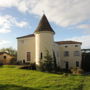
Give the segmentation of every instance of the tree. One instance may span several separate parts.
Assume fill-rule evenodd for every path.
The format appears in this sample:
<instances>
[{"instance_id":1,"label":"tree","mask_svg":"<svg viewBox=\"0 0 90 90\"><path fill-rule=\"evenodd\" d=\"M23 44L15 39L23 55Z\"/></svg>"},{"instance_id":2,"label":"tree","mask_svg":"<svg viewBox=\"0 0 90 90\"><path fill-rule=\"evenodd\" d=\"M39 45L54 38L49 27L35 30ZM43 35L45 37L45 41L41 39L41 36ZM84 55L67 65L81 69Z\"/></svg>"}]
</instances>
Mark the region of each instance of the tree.
<instances>
[{"instance_id":1,"label":"tree","mask_svg":"<svg viewBox=\"0 0 90 90\"><path fill-rule=\"evenodd\" d=\"M57 65L55 53L53 50L53 54L54 62L54 70L57 71L58 67L57 69Z\"/></svg>"},{"instance_id":2,"label":"tree","mask_svg":"<svg viewBox=\"0 0 90 90\"><path fill-rule=\"evenodd\" d=\"M1 52L6 52L10 54L11 55L17 56L15 55L17 55L17 51L11 47L7 48L2 48L0 51Z\"/></svg>"},{"instance_id":3,"label":"tree","mask_svg":"<svg viewBox=\"0 0 90 90\"><path fill-rule=\"evenodd\" d=\"M48 49L47 51L46 49L46 56L43 58L45 58L44 62L43 66L44 65L46 71L47 71L51 72L53 69L53 59L49 53Z\"/></svg>"}]
</instances>

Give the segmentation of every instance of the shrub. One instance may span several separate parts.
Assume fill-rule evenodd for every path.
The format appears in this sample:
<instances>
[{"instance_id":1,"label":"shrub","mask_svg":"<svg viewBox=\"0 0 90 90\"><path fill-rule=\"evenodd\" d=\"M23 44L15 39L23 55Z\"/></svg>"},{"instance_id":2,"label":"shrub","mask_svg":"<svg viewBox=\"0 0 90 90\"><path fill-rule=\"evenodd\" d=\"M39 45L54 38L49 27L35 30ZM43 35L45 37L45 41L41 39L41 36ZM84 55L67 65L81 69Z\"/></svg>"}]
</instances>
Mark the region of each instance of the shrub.
<instances>
[{"instance_id":1,"label":"shrub","mask_svg":"<svg viewBox=\"0 0 90 90\"><path fill-rule=\"evenodd\" d=\"M1 60L0 62L0 67L4 66L3 65L3 62Z\"/></svg>"},{"instance_id":2,"label":"shrub","mask_svg":"<svg viewBox=\"0 0 90 90\"><path fill-rule=\"evenodd\" d=\"M38 66L37 65L37 69L41 71L45 71L43 59L42 61L41 59L39 63L41 64Z\"/></svg>"},{"instance_id":3,"label":"shrub","mask_svg":"<svg viewBox=\"0 0 90 90\"><path fill-rule=\"evenodd\" d=\"M45 59L43 64L45 69L45 71L51 72L52 70L53 72L53 68L54 64L53 63L53 59L49 53L48 49L47 51L46 49L46 56L44 57Z\"/></svg>"},{"instance_id":4,"label":"shrub","mask_svg":"<svg viewBox=\"0 0 90 90\"><path fill-rule=\"evenodd\" d=\"M16 64L18 65L22 65L23 64L22 61L17 61Z\"/></svg>"},{"instance_id":5,"label":"shrub","mask_svg":"<svg viewBox=\"0 0 90 90\"><path fill-rule=\"evenodd\" d=\"M84 70L80 68L75 67L77 68L72 68L71 70L72 74L83 74L84 72Z\"/></svg>"},{"instance_id":6,"label":"shrub","mask_svg":"<svg viewBox=\"0 0 90 90\"><path fill-rule=\"evenodd\" d=\"M31 65L23 65L18 68L22 69L27 69L36 70L36 64L34 63L29 64Z\"/></svg>"},{"instance_id":7,"label":"shrub","mask_svg":"<svg viewBox=\"0 0 90 90\"><path fill-rule=\"evenodd\" d=\"M16 58L13 58L11 59L9 64L12 65L16 65L17 63L17 62Z\"/></svg>"}]
</instances>

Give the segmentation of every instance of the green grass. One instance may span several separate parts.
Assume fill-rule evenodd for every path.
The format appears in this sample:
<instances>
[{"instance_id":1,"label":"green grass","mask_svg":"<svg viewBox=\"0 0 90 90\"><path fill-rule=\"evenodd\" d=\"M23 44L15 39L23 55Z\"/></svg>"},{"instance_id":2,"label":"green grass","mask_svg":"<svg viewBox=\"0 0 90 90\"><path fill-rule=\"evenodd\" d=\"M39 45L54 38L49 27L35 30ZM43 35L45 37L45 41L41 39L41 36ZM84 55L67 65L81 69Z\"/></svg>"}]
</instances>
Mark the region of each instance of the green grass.
<instances>
[{"instance_id":1,"label":"green grass","mask_svg":"<svg viewBox=\"0 0 90 90\"><path fill-rule=\"evenodd\" d=\"M64 76L66 75L53 74L41 72L38 71L26 70L19 69L15 66L3 66L5 67L0 67L0 90L90 90L90 76L84 76L76 75L72 75Z\"/></svg>"}]
</instances>

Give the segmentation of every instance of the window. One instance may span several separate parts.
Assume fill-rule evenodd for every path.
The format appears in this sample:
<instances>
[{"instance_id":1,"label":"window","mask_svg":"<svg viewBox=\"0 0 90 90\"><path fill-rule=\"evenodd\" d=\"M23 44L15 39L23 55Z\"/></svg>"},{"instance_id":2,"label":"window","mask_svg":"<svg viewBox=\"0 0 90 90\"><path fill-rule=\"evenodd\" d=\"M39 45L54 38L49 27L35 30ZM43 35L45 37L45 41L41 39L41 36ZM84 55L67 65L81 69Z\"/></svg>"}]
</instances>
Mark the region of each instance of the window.
<instances>
[{"instance_id":1,"label":"window","mask_svg":"<svg viewBox=\"0 0 90 90\"><path fill-rule=\"evenodd\" d=\"M65 46L66 49L68 46Z\"/></svg>"},{"instance_id":2,"label":"window","mask_svg":"<svg viewBox=\"0 0 90 90\"><path fill-rule=\"evenodd\" d=\"M64 54L64 56L69 56L69 51L65 51Z\"/></svg>"},{"instance_id":3,"label":"window","mask_svg":"<svg viewBox=\"0 0 90 90\"><path fill-rule=\"evenodd\" d=\"M42 51L40 54L40 59L42 59L43 58Z\"/></svg>"},{"instance_id":4,"label":"window","mask_svg":"<svg viewBox=\"0 0 90 90\"><path fill-rule=\"evenodd\" d=\"M78 45L75 45L75 47L78 47Z\"/></svg>"},{"instance_id":5,"label":"window","mask_svg":"<svg viewBox=\"0 0 90 90\"><path fill-rule=\"evenodd\" d=\"M74 56L80 56L80 51L74 51Z\"/></svg>"},{"instance_id":6,"label":"window","mask_svg":"<svg viewBox=\"0 0 90 90\"><path fill-rule=\"evenodd\" d=\"M31 59L31 53L29 52L27 52L27 61L30 61Z\"/></svg>"},{"instance_id":7,"label":"window","mask_svg":"<svg viewBox=\"0 0 90 90\"><path fill-rule=\"evenodd\" d=\"M79 67L79 63L80 62L76 61L76 67Z\"/></svg>"},{"instance_id":8,"label":"window","mask_svg":"<svg viewBox=\"0 0 90 90\"><path fill-rule=\"evenodd\" d=\"M2 57L5 59L6 59L6 56Z\"/></svg>"}]
</instances>

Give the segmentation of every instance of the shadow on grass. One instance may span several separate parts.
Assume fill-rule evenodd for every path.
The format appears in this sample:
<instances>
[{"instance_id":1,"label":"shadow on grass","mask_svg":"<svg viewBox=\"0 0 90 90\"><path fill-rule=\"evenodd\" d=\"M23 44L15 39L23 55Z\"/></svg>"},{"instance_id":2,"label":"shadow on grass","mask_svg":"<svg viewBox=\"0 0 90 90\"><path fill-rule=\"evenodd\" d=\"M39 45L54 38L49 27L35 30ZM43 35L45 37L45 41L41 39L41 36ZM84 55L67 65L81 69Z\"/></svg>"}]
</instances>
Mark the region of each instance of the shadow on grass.
<instances>
[{"instance_id":1,"label":"shadow on grass","mask_svg":"<svg viewBox=\"0 0 90 90\"><path fill-rule=\"evenodd\" d=\"M41 90L39 89L33 88L20 86L9 84L11 85L7 84L0 84L0 90Z\"/></svg>"}]
</instances>

